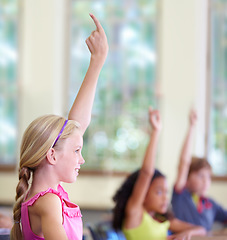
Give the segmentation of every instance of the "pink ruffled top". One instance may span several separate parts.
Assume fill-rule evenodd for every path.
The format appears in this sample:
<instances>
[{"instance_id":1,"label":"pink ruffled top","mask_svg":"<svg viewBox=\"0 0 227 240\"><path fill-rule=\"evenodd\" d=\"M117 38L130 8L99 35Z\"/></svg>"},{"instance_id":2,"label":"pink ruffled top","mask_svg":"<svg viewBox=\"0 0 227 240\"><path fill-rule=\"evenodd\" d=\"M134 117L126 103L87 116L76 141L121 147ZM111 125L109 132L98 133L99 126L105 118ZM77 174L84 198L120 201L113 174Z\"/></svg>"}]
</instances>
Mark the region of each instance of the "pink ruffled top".
<instances>
[{"instance_id":1,"label":"pink ruffled top","mask_svg":"<svg viewBox=\"0 0 227 240\"><path fill-rule=\"evenodd\" d=\"M24 240L40 240L45 238L43 238L38 236L32 232L30 224L28 210L28 206L32 206L39 198L43 196L47 193L51 193L55 194L60 198L62 205L63 222L63 226L66 232L67 236L69 240L82 240L83 231L82 216L80 211L79 206L69 201L68 194L66 193L61 185L59 185L57 191L51 188L49 188L45 191L39 193L27 201L22 203L21 212L21 219L22 229Z\"/></svg>"}]
</instances>

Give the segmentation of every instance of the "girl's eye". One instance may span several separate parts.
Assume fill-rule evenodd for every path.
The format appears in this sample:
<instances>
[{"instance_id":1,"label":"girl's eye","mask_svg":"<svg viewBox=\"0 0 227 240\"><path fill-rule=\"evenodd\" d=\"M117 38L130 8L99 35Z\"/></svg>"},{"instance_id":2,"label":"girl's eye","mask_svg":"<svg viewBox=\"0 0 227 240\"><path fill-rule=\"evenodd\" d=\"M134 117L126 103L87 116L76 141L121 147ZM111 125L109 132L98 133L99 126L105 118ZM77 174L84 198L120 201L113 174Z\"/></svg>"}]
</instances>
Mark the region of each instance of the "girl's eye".
<instances>
[{"instance_id":1,"label":"girl's eye","mask_svg":"<svg viewBox=\"0 0 227 240\"><path fill-rule=\"evenodd\" d=\"M161 196L162 192L161 190L157 190L157 192L156 192L159 196L160 194Z\"/></svg>"},{"instance_id":2,"label":"girl's eye","mask_svg":"<svg viewBox=\"0 0 227 240\"><path fill-rule=\"evenodd\" d=\"M80 150L81 149L76 149L75 151L77 154Z\"/></svg>"}]
</instances>

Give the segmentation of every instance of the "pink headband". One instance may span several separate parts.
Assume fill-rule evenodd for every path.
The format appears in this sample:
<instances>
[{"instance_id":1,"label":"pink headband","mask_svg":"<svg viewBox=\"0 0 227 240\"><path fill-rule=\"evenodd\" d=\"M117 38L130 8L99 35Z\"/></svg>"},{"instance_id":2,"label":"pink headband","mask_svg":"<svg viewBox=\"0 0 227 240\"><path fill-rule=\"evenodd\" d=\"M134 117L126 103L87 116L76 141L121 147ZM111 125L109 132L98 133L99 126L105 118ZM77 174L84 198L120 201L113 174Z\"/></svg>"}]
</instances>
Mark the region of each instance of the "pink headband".
<instances>
[{"instance_id":1,"label":"pink headband","mask_svg":"<svg viewBox=\"0 0 227 240\"><path fill-rule=\"evenodd\" d=\"M57 142L65 128L65 127L67 124L68 120L65 120L65 122L61 130L58 135L51 148L53 148Z\"/></svg>"}]
</instances>

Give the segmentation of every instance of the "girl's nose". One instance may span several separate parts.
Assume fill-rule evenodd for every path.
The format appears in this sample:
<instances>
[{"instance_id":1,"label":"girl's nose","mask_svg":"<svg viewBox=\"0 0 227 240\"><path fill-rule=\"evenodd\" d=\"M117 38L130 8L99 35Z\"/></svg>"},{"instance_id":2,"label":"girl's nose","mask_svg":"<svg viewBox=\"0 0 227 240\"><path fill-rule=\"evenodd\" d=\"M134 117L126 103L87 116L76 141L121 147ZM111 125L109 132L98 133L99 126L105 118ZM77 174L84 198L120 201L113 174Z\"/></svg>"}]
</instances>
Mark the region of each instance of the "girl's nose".
<instances>
[{"instance_id":1,"label":"girl's nose","mask_svg":"<svg viewBox=\"0 0 227 240\"><path fill-rule=\"evenodd\" d=\"M163 196L163 197L167 202L168 198L168 194L166 192Z\"/></svg>"},{"instance_id":2,"label":"girl's nose","mask_svg":"<svg viewBox=\"0 0 227 240\"><path fill-rule=\"evenodd\" d=\"M85 162L84 158L81 156L79 162L80 165L84 164Z\"/></svg>"}]
</instances>

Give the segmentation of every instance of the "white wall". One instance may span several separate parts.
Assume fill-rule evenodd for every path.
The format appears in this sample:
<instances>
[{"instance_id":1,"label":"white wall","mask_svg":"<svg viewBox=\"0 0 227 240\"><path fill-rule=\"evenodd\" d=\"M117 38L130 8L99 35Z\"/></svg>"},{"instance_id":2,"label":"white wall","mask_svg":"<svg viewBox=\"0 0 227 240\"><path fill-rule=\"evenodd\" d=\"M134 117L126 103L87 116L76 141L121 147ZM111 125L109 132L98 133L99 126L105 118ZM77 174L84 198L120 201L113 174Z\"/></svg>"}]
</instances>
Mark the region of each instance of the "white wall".
<instances>
[{"instance_id":1,"label":"white wall","mask_svg":"<svg viewBox=\"0 0 227 240\"><path fill-rule=\"evenodd\" d=\"M159 44L159 55L158 59L159 67L159 79L161 83L161 111L163 122L163 130L159 147L159 157L157 165L168 177L169 185L173 184L180 148L187 126L189 110L193 103L199 111L199 125L195 139L195 152L203 155L204 147L203 143L205 126L204 111L204 99L206 79L206 34L207 0L162 0L159 28L160 35ZM64 95L63 95L65 76L65 55L64 51L65 41L66 2L62 0L39 0L23 1L22 32L20 74L20 137L28 124L36 117L48 113L63 114ZM111 199L115 191L123 180L123 177L101 176L89 176L81 174L75 184L64 184L72 200L82 207L97 208L107 208L112 207ZM14 202L15 190L17 182L17 173L0 173L0 190L1 194L0 202ZM227 208L226 182L219 182L212 185L209 194Z\"/></svg>"},{"instance_id":2,"label":"white wall","mask_svg":"<svg viewBox=\"0 0 227 240\"><path fill-rule=\"evenodd\" d=\"M172 0L164 0L162 10L161 35L160 73L161 89L163 95L162 102L162 114L164 121L164 127L162 137L159 166L165 172L168 168L173 170L167 172L170 181L172 182L174 178L181 146L188 126L188 122L189 110L193 105L198 111L199 126L196 131L201 131L201 124L204 129L204 100L201 96L205 94L206 68L206 36L207 20L206 18L207 0ZM202 146L200 143L200 149L203 149L204 140ZM200 97L197 99L198 93Z\"/></svg>"}]
</instances>

